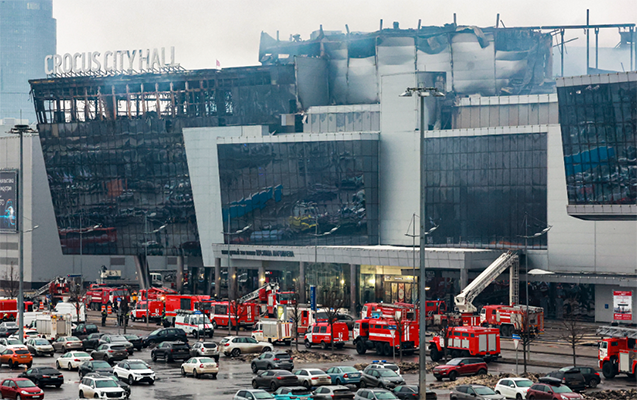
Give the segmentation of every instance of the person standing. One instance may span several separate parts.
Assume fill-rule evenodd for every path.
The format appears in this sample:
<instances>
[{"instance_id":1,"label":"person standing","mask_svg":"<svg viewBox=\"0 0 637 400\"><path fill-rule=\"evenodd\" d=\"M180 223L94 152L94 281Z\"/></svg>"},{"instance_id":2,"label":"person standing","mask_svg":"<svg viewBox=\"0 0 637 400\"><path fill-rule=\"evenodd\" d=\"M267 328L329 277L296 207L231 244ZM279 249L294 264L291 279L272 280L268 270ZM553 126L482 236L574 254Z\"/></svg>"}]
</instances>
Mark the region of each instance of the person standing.
<instances>
[{"instance_id":1,"label":"person standing","mask_svg":"<svg viewBox=\"0 0 637 400\"><path fill-rule=\"evenodd\" d=\"M102 320L101 324L103 327L106 326L106 320L108 315L107 311L105 307L103 307L101 312Z\"/></svg>"}]
</instances>

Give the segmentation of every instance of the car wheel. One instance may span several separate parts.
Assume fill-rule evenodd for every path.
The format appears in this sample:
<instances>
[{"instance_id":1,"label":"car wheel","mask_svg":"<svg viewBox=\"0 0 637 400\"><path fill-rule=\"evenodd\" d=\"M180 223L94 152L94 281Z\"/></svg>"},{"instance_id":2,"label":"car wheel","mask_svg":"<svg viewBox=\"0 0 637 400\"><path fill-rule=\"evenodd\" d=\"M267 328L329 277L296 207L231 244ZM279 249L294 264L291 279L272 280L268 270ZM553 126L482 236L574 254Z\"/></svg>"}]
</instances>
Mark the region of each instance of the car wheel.
<instances>
[{"instance_id":1,"label":"car wheel","mask_svg":"<svg viewBox=\"0 0 637 400\"><path fill-rule=\"evenodd\" d=\"M217 375L215 372L214 374L210 374L212 375L212 379L217 379Z\"/></svg>"},{"instance_id":2,"label":"car wheel","mask_svg":"<svg viewBox=\"0 0 637 400\"><path fill-rule=\"evenodd\" d=\"M237 348L236 348L232 350L231 355L233 357L237 357L241 354L241 350Z\"/></svg>"},{"instance_id":3,"label":"car wheel","mask_svg":"<svg viewBox=\"0 0 637 400\"><path fill-rule=\"evenodd\" d=\"M57 369L61 369L60 366L59 362L57 360L55 364Z\"/></svg>"},{"instance_id":4,"label":"car wheel","mask_svg":"<svg viewBox=\"0 0 637 400\"><path fill-rule=\"evenodd\" d=\"M327 350L327 346L328 347L326 342L325 341L321 341L321 347L323 350Z\"/></svg>"},{"instance_id":5,"label":"car wheel","mask_svg":"<svg viewBox=\"0 0 637 400\"><path fill-rule=\"evenodd\" d=\"M109 362L109 360L108 355L104 355L103 358L104 361Z\"/></svg>"},{"instance_id":6,"label":"car wheel","mask_svg":"<svg viewBox=\"0 0 637 400\"><path fill-rule=\"evenodd\" d=\"M186 372L184 368L182 366L181 369L181 374L182 376L186 376Z\"/></svg>"},{"instance_id":7,"label":"car wheel","mask_svg":"<svg viewBox=\"0 0 637 400\"><path fill-rule=\"evenodd\" d=\"M436 381L442 381L443 378L439 376L435 378L438 380Z\"/></svg>"},{"instance_id":8,"label":"car wheel","mask_svg":"<svg viewBox=\"0 0 637 400\"><path fill-rule=\"evenodd\" d=\"M252 372L256 374L258 371L258 366L257 368L256 364L252 364L251 366Z\"/></svg>"},{"instance_id":9,"label":"car wheel","mask_svg":"<svg viewBox=\"0 0 637 400\"><path fill-rule=\"evenodd\" d=\"M269 347L265 347L262 349L262 353L266 352L270 352L274 350L273 349Z\"/></svg>"},{"instance_id":10,"label":"car wheel","mask_svg":"<svg viewBox=\"0 0 637 400\"><path fill-rule=\"evenodd\" d=\"M68 364L67 362L67 368L70 372L73 368L72 367L72 364L69 362Z\"/></svg>"},{"instance_id":11,"label":"car wheel","mask_svg":"<svg viewBox=\"0 0 637 400\"><path fill-rule=\"evenodd\" d=\"M592 388L596 388L599 383L600 382L596 379L591 379L591 381L589 383L589 387Z\"/></svg>"},{"instance_id":12,"label":"car wheel","mask_svg":"<svg viewBox=\"0 0 637 400\"><path fill-rule=\"evenodd\" d=\"M157 361L157 357L155 353L151 353L151 358L153 362L156 362Z\"/></svg>"},{"instance_id":13,"label":"car wheel","mask_svg":"<svg viewBox=\"0 0 637 400\"><path fill-rule=\"evenodd\" d=\"M340 379L337 378L335 382L336 385L340 385L342 384Z\"/></svg>"},{"instance_id":14,"label":"car wheel","mask_svg":"<svg viewBox=\"0 0 637 400\"><path fill-rule=\"evenodd\" d=\"M367 383L363 380L361 380L360 383L360 388L365 388L367 387Z\"/></svg>"},{"instance_id":15,"label":"car wheel","mask_svg":"<svg viewBox=\"0 0 637 400\"><path fill-rule=\"evenodd\" d=\"M305 340L305 344L306 348L310 349L312 345L308 340Z\"/></svg>"},{"instance_id":16,"label":"car wheel","mask_svg":"<svg viewBox=\"0 0 637 400\"><path fill-rule=\"evenodd\" d=\"M482 369L479 370L477 374L478 375L485 375L487 374L487 370L482 368Z\"/></svg>"},{"instance_id":17,"label":"car wheel","mask_svg":"<svg viewBox=\"0 0 637 400\"><path fill-rule=\"evenodd\" d=\"M252 387L255 389L259 388L258 387L258 385L256 381L254 379L252 382Z\"/></svg>"},{"instance_id":18,"label":"car wheel","mask_svg":"<svg viewBox=\"0 0 637 400\"><path fill-rule=\"evenodd\" d=\"M150 380L149 383L149 385L154 385L154 380Z\"/></svg>"},{"instance_id":19,"label":"car wheel","mask_svg":"<svg viewBox=\"0 0 637 400\"><path fill-rule=\"evenodd\" d=\"M275 382L271 382L270 387L270 388L272 391L276 391L277 387L276 383Z\"/></svg>"},{"instance_id":20,"label":"car wheel","mask_svg":"<svg viewBox=\"0 0 637 400\"><path fill-rule=\"evenodd\" d=\"M61 384L56 384L55 387L59 389L61 386Z\"/></svg>"},{"instance_id":21,"label":"car wheel","mask_svg":"<svg viewBox=\"0 0 637 400\"><path fill-rule=\"evenodd\" d=\"M214 328L216 331L217 327L217 324L215 320L213 320L212 323L213 330Z\"/></svg>"},{"instance_id":22,"label":"car wheel","mask_svg":"<svg viewBox=\"0 0 637 400\"><path fill-rule=\"evenodd\" d=\"M529 395L529 400L535 400L535 396L531 395L530 397Z\"/></svg>"},{"instance_id":23,"label":"car wheel","mask_svg":"<svg viewBox=\"0 0 637 400\"><path fill-rule=\"evenodd\" d=\"M83 398L81 399L85 398L83 391L80 390L79 393L79 398Z\"/></svg>"},{"instance_id":24,"label":"car wheel","mask_svg":"<svg viewBox=\"0 0 637 400\"><path fill-rule=\"evenodd\" d=\"M266 368L269 370L272 369L272 365L268 364Z\"/></svg>"},{"instance_id":25,"label":"car wheel","mask_svg":"<svg viewBox=\"0 0 637 400\"><path fill-rule=\"evenodd\" d=\"M449 377L451 381L455 381L456 380L458 375L457 372L453 371L451 371L449 375Z\"/></svg>"},{"instance_id":26,"label":"car wheel","mask_svg":"<svg viewBox=\"0 0 637 400\"><path fill-rule=\"evenodd\" d=\"M193 377L196 379L200 378L199 377L199 375L196 369L193 369Z\"/></svg>"},{"instance_id":27,"label":"car wheel","mask_svg":"<svg viewBox=\"0 0 637 400\"><path fill-rule=\"evenodd\" d=\"M95 393L93 397L94 398L99 398L99 394Z\"/></svg>"},{"instance_id":28,"label":"car wheel","mask_svg":"<svg viewBox=\"0 0 637 400\"><path fill-rule=\"evenodd\" d=\"M133 376L131 375L128 376L128 380L127 380L129 385L132 386L134 382Z\"/></svg>"},{"instance_id":29,"label":"car wheel","mask_svg":"<svg viewBox=\"0 0 637 400\"><path fill-rule=\"evenodd\" d=\"M303 386L304 386L309 390L311 387L311 385L309 381L305 381L303 384Z\"/></svg>"},{"instance_id":30,"label":"car wheel","mask_svg":"<svg viewBox=\"0 0 637 400\"><path fill-rule=\"evenodd\" d=\"M519 393L517 393L516 396L516 400L521 400L523 399L521 394Z\"/></svg>"}]
</instances>

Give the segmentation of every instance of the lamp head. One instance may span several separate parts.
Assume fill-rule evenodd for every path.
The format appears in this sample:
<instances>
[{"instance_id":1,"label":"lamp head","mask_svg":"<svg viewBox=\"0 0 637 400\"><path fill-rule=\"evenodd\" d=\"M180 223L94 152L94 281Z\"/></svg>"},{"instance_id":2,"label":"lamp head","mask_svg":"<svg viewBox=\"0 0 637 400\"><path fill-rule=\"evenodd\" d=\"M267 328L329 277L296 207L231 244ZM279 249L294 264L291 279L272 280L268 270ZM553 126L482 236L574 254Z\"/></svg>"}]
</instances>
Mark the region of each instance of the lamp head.
<instances>
[{"instance_id":1,"label":"lamp head","mask_svg":"<svg viewBox=\"0 0 637 400\"><path fill-rule=\"evenodd\" d=\"M408 89L406 89L403 93L398 96L400 97L412 97L412 92Z\"/></svg>"}]
</instances>

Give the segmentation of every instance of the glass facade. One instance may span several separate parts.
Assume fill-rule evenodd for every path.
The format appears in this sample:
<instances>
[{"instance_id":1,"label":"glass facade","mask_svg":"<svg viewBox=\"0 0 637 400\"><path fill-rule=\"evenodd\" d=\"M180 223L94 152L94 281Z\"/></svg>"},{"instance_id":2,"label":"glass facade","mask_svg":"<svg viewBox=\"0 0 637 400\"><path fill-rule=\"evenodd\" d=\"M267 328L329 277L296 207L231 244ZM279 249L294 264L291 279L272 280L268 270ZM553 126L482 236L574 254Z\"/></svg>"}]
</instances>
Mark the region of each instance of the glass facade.
<instances>
[{"instance_id":1,"label":"glass facade","mask_svg":"<svg viewBox=\"0 0 637 400\"><path fill-rule=\"evenodd\" d=\"M523 247L525 231L530 235L547 227L547 133L520 134L436 138L426 139L425 153L427 177L426 200L426 215L429 220L428 229L434 224L440 226L427 237L431 245L471 247ZM546 235L528 241L529 246L546 247ZM525 228L525 213L528 217L528 232Z\"/></svg>"},{"instance_id":2,"label":"glass facade","mask_svg":"<svg viewBox=\"0 0 637 400\"><path fill-rule=\"evenodd\" d=\"M569 204L635 204L637 200L637 81L619 83L558 87L559 111L563 145L568 197Z\"/></svg>"},{"instance_id":3,"label":"glass facade","mask_svg":"<svg viewBox=\"0 0 637 400\"><path fill-rule=\"evenodd\" d=\"M354 245L369 245L378 244L378 140L344 140L340 141L315 141L309 142L222 144L218 146L221 192L225 239L238 244L306 245L323 244ZM240 234L231 234L246 229Z\"/></svg>"}]
</instances>

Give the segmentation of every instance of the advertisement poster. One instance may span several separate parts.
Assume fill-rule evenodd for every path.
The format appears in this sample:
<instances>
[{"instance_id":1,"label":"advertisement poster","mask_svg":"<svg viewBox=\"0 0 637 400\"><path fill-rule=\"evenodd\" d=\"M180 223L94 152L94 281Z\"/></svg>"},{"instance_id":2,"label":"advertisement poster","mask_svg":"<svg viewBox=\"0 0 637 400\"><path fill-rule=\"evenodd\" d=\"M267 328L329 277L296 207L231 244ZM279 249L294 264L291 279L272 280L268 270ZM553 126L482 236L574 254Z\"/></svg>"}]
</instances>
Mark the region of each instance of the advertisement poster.
<instances>
[{"instance_id":1,"label":"advertisement poster","mask_svg":"<svg viewBox=\"0 0 637 400\"><path fill-rule=\"evenodd\" d=\"M613 312L615 321L632 321L632 291L613 291Z\"/></svg>"},{"instance_id":2,"label":"advertisement poster","mask_svg":"<svg viewBox=\"0 0 637 400\"><path fill-rule=\"evenodd\" d=\"M9 232L13 233L17 232L17 201L16 197L17 191L17 171L0 171L0 232Z\"/></svg>"}]
</instances>

